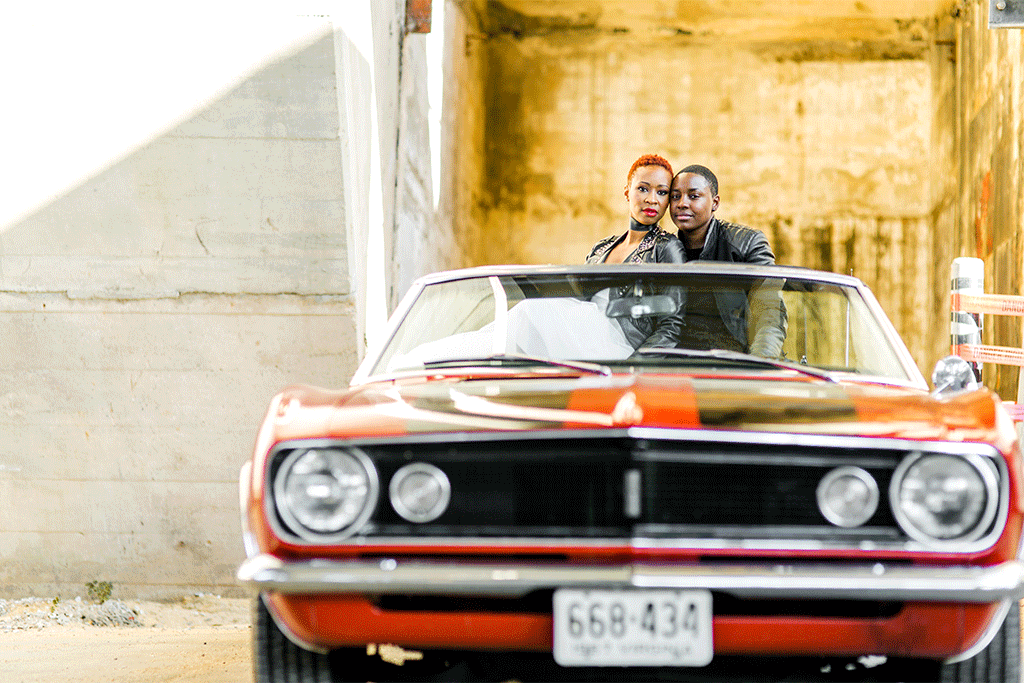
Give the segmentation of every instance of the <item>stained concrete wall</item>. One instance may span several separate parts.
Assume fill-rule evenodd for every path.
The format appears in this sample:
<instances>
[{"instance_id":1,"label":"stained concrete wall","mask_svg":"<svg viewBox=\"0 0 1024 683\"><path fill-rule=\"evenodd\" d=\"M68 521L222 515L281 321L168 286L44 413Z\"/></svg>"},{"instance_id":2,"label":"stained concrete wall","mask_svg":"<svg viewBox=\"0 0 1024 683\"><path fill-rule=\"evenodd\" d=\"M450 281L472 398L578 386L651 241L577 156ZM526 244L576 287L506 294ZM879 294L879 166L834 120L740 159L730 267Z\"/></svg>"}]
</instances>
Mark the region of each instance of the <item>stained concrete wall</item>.
<instances>
[{"instance_id":1,"label":"stained concrete wall","mask_svg":"<svg viewBox=\"0 0 1024 683\"><path fill-rule=\"evenodd\" d=\"M454 255L453 238L450 223L439 226L435 213L431 159L432 152L429 137L428 80L422 66L427 62L426 34L409 34L401 41L402 65L398 86L400 120L397 127L399 138L396 145L395 185L397 189L392 241L387 262L390 275L388 310L392 310L416 278L428 273L450 268L457 259Z\"/></svg>"},{"instance_id":2,"label":"stained concrete wall","mask_svg":"<svg viewBox=\"0 0 1024 683\"><path fill-rule=\"evenodd\" d=\"M469 0L465 2L446 1L445 15L444 108L442 114L442 169L438 216L438 227L451 233L454 246L450 253L449 267L461 267L498 262L489 253L493 236L488 234L487 213L484 201L486 171L489 157L486 153L489 120L486 105L486 92L490 86L488 41L484 26L486 19L486 0Z\"/></svg>"},{"instance_id":3,"label":"stained concrete wall","mask_svg":"<svg viewBox=\"0 0 1024 683\"><path fill-rule=\"evenodd\" d=\"M1020 120L1018 38L996 36L984 26L985 3L924 3L902 8L927 14L900 16L858 6L859 17L834 16L811 21L786 7L753 2L744 16L710 17L652 12L627 17L584 2L551 5L552 16L533 2L456 3L466 27L465 66L486 83L483 92L460 90L458 106L465 110L458 164L483 171L478 184L454 194L457 207L451 214L468 263L580 263L596 239L625 230L628 212L622 190L630 163L643 152L662 153L677 167L700 162L715 170L721 183L720 217L765 230L780 262L857 275L873 289L926 374L948 349L948 271L966 235L972 245L977 201L985 168L1012 165L1007 149L1019 149L1018 130L1008 122ZM986 218L1010 227L987 248L998 273L1020 262L1020 252L995 246L1020 233L1018 215L1009 205L1021 195L1011 185L998 209L988 200ZM1009 384L999 380L1000 390L1012 394ZM518 15L511 6L536 14Z\"/></svg>"},{"instance_id":4,"label":"stained concrete wall","mask_svg":"<svg viewBox=\"0 0 1024 683\"><path fill-rule=\"evenodd\" d=\"M963 4L955 26L955 73L953 93L956 103L952 120L954 171L948 181L950 201L948 257L967 256L982 258L985 263L986 291L1001 294L1024 295L1024 123L1024 41L1021 29L988 29L988 1L977 0ZM985 315L983 339L984 343L1021 348L1022 318ZM984 381L1010 400L1018 399L1018 367L989 364L983 370ZM944 287L939 281L935 296L939 298Z\"/></svg>"},{"instance_id":5,"label":"stained concrete wall","mask_svg":"<svg viewBox=\"0 0 1024 683\"><path fill-rule=\"evenodd\" d=\"M865 58L834 60L827 51L780 49L759 44L697 44L684 40L625 38L613 33L599 36L547 35L524 37L496 35L489 42L487 176L482 187L486 212L483 262L580 262L598 238L624 230L629 216L622 190L631 161L647 151L664 154L678 169L693 162L710 166L719 177L722 201L717 216L764 229L774 246L779 262L854 273L871 285L911 344L919 346L936 321L907 313L920 310L928 291L930 261L912 258L930 251L931 209L932 77L926 40L916 53L883 60L868 50ZM658 54L663 72L651 71L650 54Z\"/></svg>"},{"instance_id":6,"label":"stained concrete wall","mask_svg":"<svg viewBox=\"0 0 1024 683\"><path fill-rule=\"evenodd\" d=\"M373 63L339 23L310 16L307 34L177 123L0 231L0 371L5 379L0 396L0 595L81 595L92 580L112 581L115 597L174 597L198 590L241 594L233 575L241 559L237 472L251 451L259 422L273 394L291 382L343 387L354 370L362 343L358 309L365 306L367 280L349 264L365 264L367 234L395 234L402 216L415 210L415 201L395 202L394 196L430 195L429 155L422 132L414 131L399 141L399 125L425 126L426 103L417 89L403 91L398 70L375 76ZM398 62L404 50L398 1L391 14L376 17L380 61ZM366 210L372 183L390 188L394 209L386 226L380 205L375 226ZM378 126L391 131L389 147L371 142L374 91L381 95ZM397 179L398 160L428 168L424 178ZM422 54L404 57L405 75L423 78ZM408 249L429 230L421 227L403 238ZM388 176L365 173L373 154ZM18 134L45 137L46 129L28 129ZM228 16L221 30L232 31L236 23Z\"/></svg>"}]
</instances>

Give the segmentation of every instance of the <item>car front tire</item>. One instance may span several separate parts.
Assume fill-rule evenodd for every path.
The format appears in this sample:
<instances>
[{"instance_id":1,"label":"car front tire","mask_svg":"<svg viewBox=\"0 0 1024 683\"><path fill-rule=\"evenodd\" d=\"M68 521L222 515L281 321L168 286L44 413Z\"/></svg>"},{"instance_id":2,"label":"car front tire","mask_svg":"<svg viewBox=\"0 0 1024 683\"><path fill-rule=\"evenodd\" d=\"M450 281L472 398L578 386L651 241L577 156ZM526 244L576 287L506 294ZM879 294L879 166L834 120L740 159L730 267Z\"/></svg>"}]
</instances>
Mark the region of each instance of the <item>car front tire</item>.
<instances>
[{"instance_id":1,"label":"car front tire","mask_svg":"<svg viewBox=\"0 0 1024 683\"><path fill-rule=\"evenodd\" d=\"M261 596L255 599L253 622L253 670L255 683L334 683L331 671L329 659L326 655L304 649L291 642L277 626Z\"/></svg>"},{"instance_id":2,"label":"car front tire","mask_svg":"<svg viewBox=\"0 0 1024 683\"><path fill-rule=\"evenodd\" d=\"M991 642L975 656L963 661L944 665L940 673L940 680L944 683L1015 683L1021 682L1021 612L1019 604L1013 604L1008 612L1001 627Z\"/></svg>"}]
</instances>

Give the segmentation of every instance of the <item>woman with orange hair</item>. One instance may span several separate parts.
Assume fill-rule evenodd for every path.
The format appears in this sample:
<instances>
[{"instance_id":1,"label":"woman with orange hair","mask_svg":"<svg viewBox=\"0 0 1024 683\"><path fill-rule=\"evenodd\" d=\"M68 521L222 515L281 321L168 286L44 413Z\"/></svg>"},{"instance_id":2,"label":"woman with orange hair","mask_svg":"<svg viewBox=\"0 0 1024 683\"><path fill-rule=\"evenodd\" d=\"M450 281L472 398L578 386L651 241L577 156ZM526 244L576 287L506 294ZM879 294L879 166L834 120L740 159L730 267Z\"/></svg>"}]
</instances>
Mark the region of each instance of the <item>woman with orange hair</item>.
<instances>
[{"instance_id":1,"label":"woman with orange hair","mask_svg":"<svg viewBox=\"0 0 1024 683\"><path fill-rule=\"evenodd\" d=\"M630 212L630 227L625 233L604 238L595 245L586 259L587 263L662 262L683 262L685 258L681 245L675 235L660 228L659 222L668 209L673 173L671 165L667 160L657 154L645 154L635 161L629 171L624 191Z\"/></svg>"},{"instance_id":2,"label":"woman with orange hair","mask_svg":"<svg viewBox=\"0 0 1024 683\"><path fill-rule=\"evenodd\" d=\"M595 245L586 259L586 263L684 263L685 254L682 244L675 235L664 230L658 224L668 209L673 173L671 164L660 155L646 154L636 160L630 168L624 190L630 213L630 227L625 233L604 238ZM642 347L672 347L676 345L682 323L679 313L656 318L618 319L628 341L634 349Z\"/></svg>"}]
</instances>

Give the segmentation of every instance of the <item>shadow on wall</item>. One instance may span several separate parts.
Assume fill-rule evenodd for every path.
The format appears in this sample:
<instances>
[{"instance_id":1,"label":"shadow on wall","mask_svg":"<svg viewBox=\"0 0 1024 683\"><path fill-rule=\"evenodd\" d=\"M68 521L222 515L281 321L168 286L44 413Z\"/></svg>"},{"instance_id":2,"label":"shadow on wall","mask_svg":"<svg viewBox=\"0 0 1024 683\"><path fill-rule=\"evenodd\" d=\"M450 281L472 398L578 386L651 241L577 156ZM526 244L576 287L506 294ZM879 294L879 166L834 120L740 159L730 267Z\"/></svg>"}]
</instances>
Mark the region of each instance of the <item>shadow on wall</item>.
<instances>
[{"instance_id":1,"label":"shadow on wall","mask_svg":"<svg viewBox=\"0 0 1024 683\"><path fill-rule=\"evenodd\" d=\"M328 29L304 48L262 69L187 121L170 130L3 232L0 259L0 289L11 292L66 292L73 298L133 299L172 296L182 292L249 293L347 294L349 289L345 245L333 34Z\"/></svg>"}]
</instances>

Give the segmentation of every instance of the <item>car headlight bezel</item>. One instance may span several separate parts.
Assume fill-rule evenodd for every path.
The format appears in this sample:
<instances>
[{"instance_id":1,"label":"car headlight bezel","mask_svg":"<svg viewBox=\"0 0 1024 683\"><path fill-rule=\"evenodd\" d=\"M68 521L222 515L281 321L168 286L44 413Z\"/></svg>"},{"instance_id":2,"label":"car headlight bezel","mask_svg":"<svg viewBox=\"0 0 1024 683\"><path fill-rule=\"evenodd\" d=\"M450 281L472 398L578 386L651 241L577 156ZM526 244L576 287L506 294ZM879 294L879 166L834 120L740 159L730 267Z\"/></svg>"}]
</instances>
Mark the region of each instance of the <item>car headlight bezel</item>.
<instances>
[{"instance_id":1,"label":"car headlight bezel","mask_svg":"<svg viewBox=\"0 0 1024 683\"><path fill-rule=\"evenodd\" d=\"M816 498L820 512L830 523L843 528L855 528L863 525L869 521L877 512L880 499L880 491L877 482L873 476L865 470L859 467L849 466L842 466L830 470L820 481L816 490ZM849 515L845 516L828 503L828 495L830 487L842 478L850 478L864 485L866 496L866 502L860 512L853 516Z\"/></svg>"},{"instance_id":2,"label":"car headlight bezel","mask_svg":"<svg viewBox=\"0 0 1024 683\"><path fill-rule=\"evenodd\" d=\"M448 477L441 469L432 464L421 462L414 462L406 465L397 470L390 480L389 489L389 495L392 506L397 513L405 520L416 523L427 523L435 520L443 514L447 509L451 499L451 485ZM415 505L410 505L403 495L402 486L413 476L424 476L437 485L437 498L427 509L417 509Z\"/></svg>"},{"instance_id":3,"label":"car headlight bezel","mask_svg":"<svg viewBox=\"0 0 1024 683\"><path fill-rule=\"evenodd\" d=\"M303 541L322 544L344 540L355 534L364 527L376 508L379 495L379 477L375 466L368 456L359 449L318 444L291 449L281 460L279 465L274 469L271 489L274 493L269 507L276 512L287 533ZM308 456L317 452L329 458L338 458L351 468L348 476L360 476L366 489L359 509L345 522L330 530L318 530L306 524L290 502L290 497L287 489L288 479L293 473L295 466ZM347 485L341 484L342 489Z\"/></svg>"},{"instance_id":4,"label":"car headlight bezel","mask_svg":"<svg viewBox=\"0 0 1024 683\"><path fill-rule=\"evenodd\" d=\"M894 516L901 529L912 539L930 548L941 550L967 551L978 546L979 541L987 546L1002 529L1002 524L993 525L1000 510L1005 507L1005 497L999 472L993 460L971 452L935 451L916 451L904 458L894 472L889 488L890 505ZM957 458L967 464L979 478L985 493L985 501L973 527L955 537L947 538L936 536L925 531L905 510L902 500L903 487L911 470L926 460L938 457Z\"/></svg>"}]
</instances>

